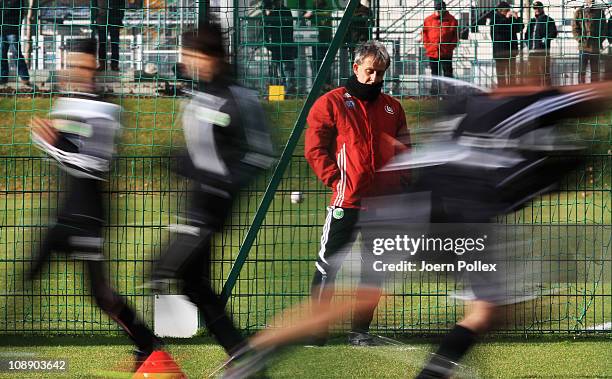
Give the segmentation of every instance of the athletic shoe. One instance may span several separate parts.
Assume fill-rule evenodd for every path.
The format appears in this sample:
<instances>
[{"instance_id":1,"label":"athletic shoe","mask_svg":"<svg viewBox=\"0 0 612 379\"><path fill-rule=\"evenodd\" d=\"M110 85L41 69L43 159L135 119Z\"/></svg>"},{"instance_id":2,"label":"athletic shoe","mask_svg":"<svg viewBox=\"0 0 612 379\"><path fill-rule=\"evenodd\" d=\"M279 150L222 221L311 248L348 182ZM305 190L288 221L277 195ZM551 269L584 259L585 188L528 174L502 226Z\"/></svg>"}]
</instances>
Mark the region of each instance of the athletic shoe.
<instances>
[{"instance_id":1,"label":"athletic shoe","mask_svg":"<svg viewBox=\"0 0 612 379\"><path fill-rule=\"evenodd\" d=\"M355 346L365 346L363 347L372 346L381 346L386 344L376 336L372 335L368 333L354 332L349 332L348 337L348 341L350 345Z\"/></svg>"},{"instance_id":2,"label":"athletic shoe","mask_svg":"<svg viewBox=\"0 0 612 379\"><path fill-rule=\"evenodd\" d=\"M428 363L416 377L416 379L443 379L447 378L468 379L466 378L474 379L478 379L479 377L478 373L473 369L450 360L440 355L432 354L432 357Z\"/></svg>"},{"instance_id":3,"label":"athletic shoe","mask_svg":"<svg viewBox=\"0 0 612 379\"><path fill-rule=\"evenodd\" d=\"M134 366L133 370L134 372L138 371L138 370L147 359L150 356L151 352L147 352L140 350L136 349L133 353L134 357Z\"/></svg>"},{"instance_id":4,"label":"athletic shoe","mask_svg":"<svg viewBox=\"0 0 612 379\"><path fill-rule=\"evenodd\" d=\"M277 351L275 348L255 349L248 345L241 349L237 352L225 362L221 369L225 370L221 377L224 379L263 378L267 377L265 370L268 363L274 356Z\"/></svg>"},{"instance_id":5,"label":"athletic shoe","mask_svg":"<svg viewBox=\"0 0 612 379\"><path fill-rule=\"evenodd\" d=\"M317 333L305 338L303 341L303 345L306 346L312 347L313 346L324 346L327 344L329 337L329 332L327 329L322 332Z\"/></svg>"},{"instance_id":6,"label":"athletic shoe","mask_svg":"<svg viewBox=\"0 0 612 379\"><path fill-rule=\"evenodd\" d=\"M149 357L154 351L163 349L164 345L163 341L156 337L153 345L150 349L146 350L135 349L133 352L134 358L134 372L138 371L141 366Z\"/></svg>"}]
</instances>

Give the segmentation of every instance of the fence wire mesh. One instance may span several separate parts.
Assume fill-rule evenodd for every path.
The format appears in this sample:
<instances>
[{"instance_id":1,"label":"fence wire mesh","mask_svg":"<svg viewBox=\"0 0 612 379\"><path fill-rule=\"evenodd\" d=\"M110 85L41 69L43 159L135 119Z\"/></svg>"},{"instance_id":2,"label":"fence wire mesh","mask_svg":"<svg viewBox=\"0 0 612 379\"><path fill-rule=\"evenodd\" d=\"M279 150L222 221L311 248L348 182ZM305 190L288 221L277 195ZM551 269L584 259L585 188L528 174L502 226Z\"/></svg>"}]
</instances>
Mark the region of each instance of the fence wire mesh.
<instances>
[{"instance_id":1,"label":"fence wire mesh","mask_svg":"<svg viewBox=\"0 0 612 379\"><path fill-rule=\"evenodd\" d=\"M46 114L52 106L58 73L65 67L65 47L68 39L106 36L109 52L104 51L97 86L114 102L123 106L123 132L104 197L110 222L105 232L105 253L109 263L108 274L119 291L129 299L150 324L153 320L152 295L141 287L168 236L166 228L183 205L188 185L171 172L168 155L183 143L180 122L181 86L189 88L192 83L180 75L180 33L197 26L198 12L204 11L223 26L233 66L240 82L259 91L278 145L283 146L311 87L323 56L343 14L343 1L286 1L283 8L265 1L211 1L201 4L194 1L99 2L91 8L88 1L47 2L40 0L33 3L32 23L1 24L3 60L9 68L1 73L0 100L0 333L63 333L84 334L118 332L117 326L103 315L89 300L82 268L66 256L56 255L49 264L47 276L33 284L25 282L24 270L60 200L64 174L32 147L27 126L32 116ZM299 143L235 287L228 305L241 329L262 329L277 312L308 297L329 192L315 177L302 155L303 142ZM427 129L427 120L435 115L439 100L430 93L431 60L427 55L422 36L424 19L432 14L434 2L365 1L351 24L351 30L332 65L326 88L341 85L351 73L351 48L357 43L373 37L384 42L393 58L383 90L401 99L413 133ZM600 253L576 257L585 272L581 279L541 290L539 299L520 304L507 313L515 316L502 330L511 334L610 330L612 303L610 240L603 236L592 250ZM598 225L609 231L612 223L611 184L612 174L610 112L593 118L577 120L571 125L581 140L591 145L593 154L584 167L571 175L559 191L541 198L506 218L504 222L535 225L556 224ZM448 0L445 7L457 20L458 43L449 62L456 78L485 87L501 86L507 78L519 80L541 57L525 45L527 26L535 11L526 3L515 1L513 7L525 26L517 36L517 55L494 57L495 4L489 1ZM559 30L546 53L545 71L537 73L538 79L560 85L609 78L612 71L609 12L604 6L589 25L598 24L587 35L576 34L577 25L585 25L584 15L577 18L577 2L553 0L544 8ZM389 285L373 322L373 330L435 333L448 329L464 313L463 303L448 295L457 288L453 279L441 275L435 279L411 276ZM219 289L223 286L270 177L268 172L240 196L225 231L215 236L213 277ZM29 84L18 71L18 50L9 47L8 33L20 39L29 72ZM301 191L306 198L302 204L291 204L290 192ZM597 40L598 52L585 52L584 40ZM111 18L111 7L123 10L120 22ZM112 44L118 47L118 56L112 56ZM119 41L112 39L118 29Z\"/></svg>"}]
</instances>

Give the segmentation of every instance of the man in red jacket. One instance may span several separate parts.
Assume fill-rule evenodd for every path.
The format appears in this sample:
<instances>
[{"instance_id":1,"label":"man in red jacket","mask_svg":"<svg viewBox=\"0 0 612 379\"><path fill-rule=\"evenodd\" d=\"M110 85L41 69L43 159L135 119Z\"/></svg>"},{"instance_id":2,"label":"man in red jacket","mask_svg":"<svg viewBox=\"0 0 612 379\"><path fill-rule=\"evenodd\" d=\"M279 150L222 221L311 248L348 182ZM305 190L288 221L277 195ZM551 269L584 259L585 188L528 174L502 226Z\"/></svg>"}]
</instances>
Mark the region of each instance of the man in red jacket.
<instances>
[{"instance_id":1,"label":"man in red jacket","mask_svg":"<svg viewBox=\"0 0 612 379\"><path fill-rule=\"evenodd\" d=\"M356 227L362 197L376 194L400 186L398 177L386 177L375 172L398 153L409 148L409 138L405 115L400 103L391 96L381 93L384 75L390 64L390 57L384 45L377 41L369 41L356 48L352 75L344 86L333 90L320 97L312 107L307 120L309 127L306 131L305 150L306 159L319 179L333 191L324 227L311 290L315 312L324 310L329 304L333 295L335 278L344 258L343 247L355 241ZM372 295L369 309L354 315L349 341L353 345L372 345L376 341L367 333L380 295L379 283L364 283L367 279L362 278L362 284L369 288L376 288L377 297ZM324 333L316 342L323 345L328 337ZM362 251L362 260L367 266L369 257Z\"/></svg>"},{"instance_id":2,"label":"man in red jacket","mask_svg":"<svg viewBox=\"0 0 612 379\"><path fill-rule=\"evenodd\" d=\"M446 4L442 1L436 1L434 5L434 12L424 20L422 35L422 39L426 52L431 70L433 76L438 76L453 77L453 72L452 63L453 53L458 43L458 22L446 9ZM438 95L438 90L437 83L434 81L431 88L431 95Z\"/></svg>"}]
</instances>

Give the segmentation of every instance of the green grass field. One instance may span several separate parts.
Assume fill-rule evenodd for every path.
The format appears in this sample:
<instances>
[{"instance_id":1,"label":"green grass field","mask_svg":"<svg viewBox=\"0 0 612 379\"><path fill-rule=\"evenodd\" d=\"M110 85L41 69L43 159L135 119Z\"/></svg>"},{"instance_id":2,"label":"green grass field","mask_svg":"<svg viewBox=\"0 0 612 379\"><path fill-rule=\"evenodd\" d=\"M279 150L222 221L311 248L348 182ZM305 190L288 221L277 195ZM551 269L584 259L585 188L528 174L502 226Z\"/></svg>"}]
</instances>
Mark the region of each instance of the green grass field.
<instances>
[{"instance_id":1,"label":"green grass field","mask_svg":"<svg viewBox=\"0 0 612 379\"><path fill-rule=\"evenodd\" d=\"M603 378L612 376L612 364L609 359L611 339L550 339L536 338L529 340L486 340L471 351L464 363L472 371L465 371L471 374L475 372L482 378ZM267 372L271 378L405 378L414 376L434 347L434 341L427 339L410 339L400 340L406 345L371 348L359 348L347 346L339 339L324 347L296 347L277 358ZM131 364L131 346L122 339L114 338L78 338L57 337L53 338L4 338L0 351L0 356L23 357L33 353L39 358L68 360L68 371L62 374L12 374L0 373L0 378L130 378L126 372ZM189 340L169 340L168 350L190 378L207 378L225 359L225 353L209 339L200 337Z\"/></svg>"},{"instance_id":2,"label":"green grass field","mask_svg":"<svg viewBox=\"0 0 612 379\"><path fill-rule=\"evenodd\" d=\"M168 238L164 226L175 221L174 216L180 207L185 183L174 177L163 157L182 142L182 134L176 123L179 107L178 99L124 98L116 100L125 107L124 130L108 191L117 192L108 198L110 225L107 231L106 252L109 259L111 278L120 292L126 295L148 322L152 322L152 305L150 293L138 288L146 279L151 264ZM8 191L0 200L0 333L35 333L43 331L70 334L117 334L118 328L90 304L85 292L86 280L79 265L57 256L49 267L49 274L33 284L24 282L22 272L27 265L31 251L57 205L57 193L47 193L59 187L58 169L40 159L0 158L0 191ZM328 193L312 174L298 147L239 279L229 306L241 328L262 329L274 314L302 299L308 293L313 269L312 262L317 251ZM561 291L538 302L523 304L517 313L524 315L507 327L515 333L537 333L541 331L573 332L612 321L612 290L610 280L609 245L600 245L607 257L607 263L584 261L585 281L566 284ZM520 211L507 217L507 221L520 224L565 223L612 225L612 208L610 190L611 165L609 155L594 158L562 191L544 196ZM456 285L450 278L441 277L431 281L413 277L394 284L379 308L374 328L382 331L408 330L434 334L449 327L463 312L463 304L445 295ZM50 108L51 98L0 98L0 156L41 156L30 144L26 125L33 114L44 115ZM214 279L220 287L227 276L265 188L267 176L263 175L238 201L228 231L216 237ZM301 101L264 103L278 143L281 147L297 116ZM571 125L599 153L605 153L611 144L609 117L598 117ZM434 105L407 99L404 103L410 126L415 130L423 127L435 109ZM305 192L305 201L297 206L289 202L289 192L297 190Z\"/></svg>"}]
</instances>

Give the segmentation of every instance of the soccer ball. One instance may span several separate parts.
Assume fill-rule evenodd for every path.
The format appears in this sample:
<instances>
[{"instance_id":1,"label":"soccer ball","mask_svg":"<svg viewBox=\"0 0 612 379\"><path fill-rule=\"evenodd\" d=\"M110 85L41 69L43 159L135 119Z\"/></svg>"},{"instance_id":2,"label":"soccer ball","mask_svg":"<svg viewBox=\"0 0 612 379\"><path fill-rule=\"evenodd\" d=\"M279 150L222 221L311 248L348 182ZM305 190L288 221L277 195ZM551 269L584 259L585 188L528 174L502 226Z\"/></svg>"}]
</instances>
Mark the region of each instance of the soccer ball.
<instances>
[{"instance_id":1,"label":"soccer ball","mask_svg":"<svg viewBox=\"0 0 612 379\"><path fill-rule=\"evenodd\" d=\"M152 63L147 63L144 67L144 72L148 75L152 76L157 74L158 72L158 68L156 64Z\"/></svg>"},{"instance_id":2,"label":"soccer ball","mask_svg":"<svg viewBox=\"0 0 612 379\"><path fill-rule=\"evenodd\" d=\"M302 193L298 191L293 191L295 192L291 192L291 203L296 204L302 203L304 199L304 197Z\"/></svg>"}]
</instances>

